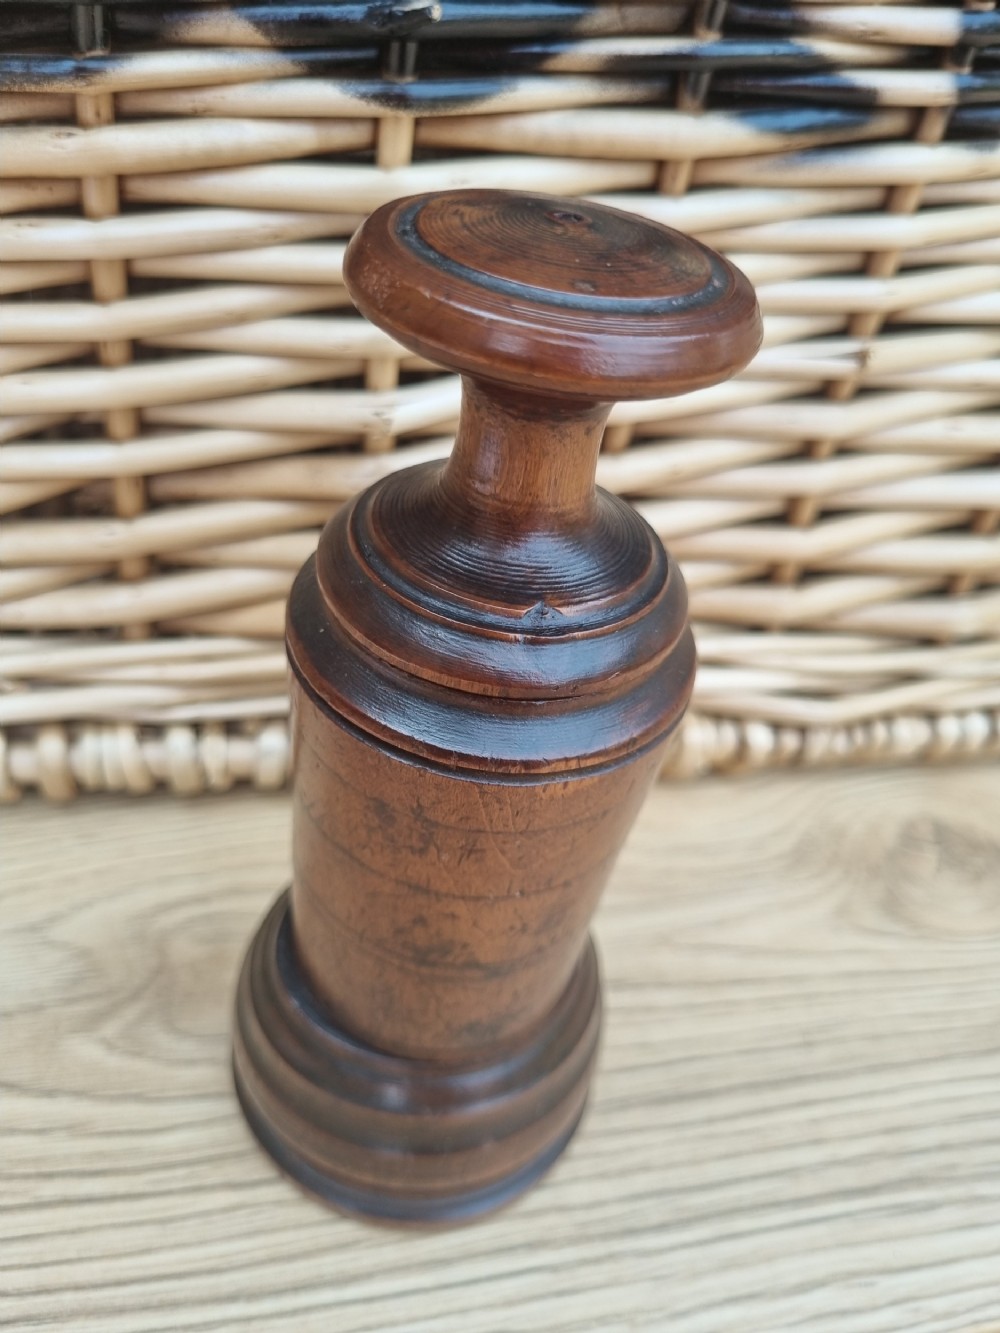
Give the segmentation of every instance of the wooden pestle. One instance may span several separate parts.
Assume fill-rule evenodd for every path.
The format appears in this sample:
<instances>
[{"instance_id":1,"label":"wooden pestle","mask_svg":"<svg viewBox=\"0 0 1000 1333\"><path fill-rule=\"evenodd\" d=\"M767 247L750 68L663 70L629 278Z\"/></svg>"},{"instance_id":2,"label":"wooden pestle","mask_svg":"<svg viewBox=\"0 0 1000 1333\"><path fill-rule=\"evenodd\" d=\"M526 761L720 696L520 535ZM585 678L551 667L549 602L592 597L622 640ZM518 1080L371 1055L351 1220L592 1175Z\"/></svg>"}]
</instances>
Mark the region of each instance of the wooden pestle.
<instances>
[{"instance_id":1,"label":"wooden pestle","mask_svg":"<svg viewBox=\"0 0 1000 1333\"><path fill-rule=\"evenodd\" d=\"M291 591L287 620L294 744L294 878L253 939L238 987L234 1060L237 1089L253 1132L288 1174L338 1208L389 1221L456 1222L495 1208L527 1188L558 1156L576 1128L587 1094L600 1028L600 982L588 925L612 865L690 696L695 664L683 579L653 532L628 504L594 487L596 460L612 402L678 394L723 380L748 362L760 343L760 315L747 279L711 249L664 227L590 202L475 189L411 197L379 208L352 239L344 275L359 311L417 353L463 374L463 404L451 459L394 472L336 513Z\"/></svg>"}]
</instances>

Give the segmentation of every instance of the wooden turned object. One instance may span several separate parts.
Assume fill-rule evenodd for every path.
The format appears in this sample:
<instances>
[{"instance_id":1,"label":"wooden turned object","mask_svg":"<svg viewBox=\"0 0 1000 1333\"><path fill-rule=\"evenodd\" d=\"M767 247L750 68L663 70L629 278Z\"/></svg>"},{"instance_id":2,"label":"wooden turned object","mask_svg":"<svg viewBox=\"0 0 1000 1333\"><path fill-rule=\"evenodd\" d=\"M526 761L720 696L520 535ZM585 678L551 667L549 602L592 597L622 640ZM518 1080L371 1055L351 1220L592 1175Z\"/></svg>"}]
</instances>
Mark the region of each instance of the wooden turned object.
<instances>
[{"instance_id":1,"label":"wooden turned object","mask_svg":"<svg viewBox=\"0 0 1000 1333\"><path fill-rule=\"evenodd\" d=\"M760 344L760 319L750 283L718 254L672 230L593 203L497 191L458 191L407 198L378 209L355 235L345 257L345 279L359 311L411 350L464 376L460 423L452 457L392 473L335 514L296 581L287 607L294 755L294 878L253 939L238 987L234 1060L237 1089L251 1128L281 1168L335 1207L389 1221L453 1222L473 1217L515 1197L553 1163L573 1133L585 1103L600 1027L600 982L588 925L612 865L688 701L696 662L682 577L651 529L625 502L595 487L595 466L612 401L670 396L721 381L746 364Z\"/></svg>"}]
</instances>

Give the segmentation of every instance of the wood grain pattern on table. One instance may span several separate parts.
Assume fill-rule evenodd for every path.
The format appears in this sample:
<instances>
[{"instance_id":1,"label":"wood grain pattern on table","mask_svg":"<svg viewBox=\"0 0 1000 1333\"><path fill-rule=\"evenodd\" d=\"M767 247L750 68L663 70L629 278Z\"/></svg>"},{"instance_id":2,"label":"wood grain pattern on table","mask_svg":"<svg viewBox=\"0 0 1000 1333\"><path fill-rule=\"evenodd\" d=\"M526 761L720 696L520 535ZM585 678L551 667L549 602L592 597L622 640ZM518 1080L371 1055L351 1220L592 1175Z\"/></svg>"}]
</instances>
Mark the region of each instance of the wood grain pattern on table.
<instances>
[{"instance_id":1,"label":"wood grain pattern on table","mask_svg":"<svg viewBox=\"0 0 1000 1333\"><path fill-rule=\"evenodd\" d=\"M83 802L68 812L29 802L5 816L2 901L0 1132L0 1327L109 1333L238 1330L440 1333L623 1332L996 1333L1000 1328L1000 826L1000 773L975 769L815 775L655 789L625 850L597 919L609 1023L591 1108L570 1151L537 1190L492 1220L458 1232L406 1234L343 1220L305 1197L271 1168L244 1127L231 1089L227 1056L233 983L246 936L289 872L287 801L243 795L203 801Z\"/></svg>"}]
</instances>

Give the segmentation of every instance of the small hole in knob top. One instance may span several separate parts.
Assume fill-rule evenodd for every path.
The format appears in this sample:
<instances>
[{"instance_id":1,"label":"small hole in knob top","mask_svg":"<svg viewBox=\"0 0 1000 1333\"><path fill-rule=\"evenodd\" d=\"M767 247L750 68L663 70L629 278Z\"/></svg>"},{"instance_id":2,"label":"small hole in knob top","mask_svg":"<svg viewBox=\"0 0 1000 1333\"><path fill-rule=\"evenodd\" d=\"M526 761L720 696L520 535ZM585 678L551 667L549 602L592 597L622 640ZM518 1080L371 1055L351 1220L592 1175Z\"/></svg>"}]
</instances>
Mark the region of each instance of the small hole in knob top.
<instances>
[{"instance_id":1,"label":"small hole in knob top","mask_svg":"<svg viewBox=\"0 0 1000 1333\"><path fill-rule=\"evenodd\" d=\"M579 213L562 210L551 210L546 213L546 217L558 222L583 223L587 220L585 216Z\"/></svg>"}]
</instances>

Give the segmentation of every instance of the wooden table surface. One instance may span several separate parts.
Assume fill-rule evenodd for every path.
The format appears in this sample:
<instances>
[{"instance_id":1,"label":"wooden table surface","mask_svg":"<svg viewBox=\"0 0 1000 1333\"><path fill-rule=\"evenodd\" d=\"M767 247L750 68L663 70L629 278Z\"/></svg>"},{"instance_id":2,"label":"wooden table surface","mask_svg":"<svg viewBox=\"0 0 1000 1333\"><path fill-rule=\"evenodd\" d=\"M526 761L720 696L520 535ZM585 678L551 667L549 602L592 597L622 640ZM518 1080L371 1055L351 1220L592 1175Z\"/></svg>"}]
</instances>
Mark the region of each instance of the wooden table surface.
<instances>
[{"instance_id":1,"label":"wooden table surface","mask_svg":"<svg viewBox=\"0 0 1000 1333\"><path fill-rule=\"evenodd\" d=\"M368 1227L327 1212L277 1175L244 1130L229 1082L228 1029L235 970L254 923L289 873L287 800L246 794L198 801L83 802L64 810L28 803L3 816L0 1115L0 1327L98 1333L239 1330L448 1333L664 1330L668 1333L914 1333L1000 1330L1000 773L972 768L779 777L657 788L622 858L597 921L609 1014L591 1111L568 1154L534 1193L493 1219L459 1232L409 1233Z\"/></svg>"}]
</instances>

